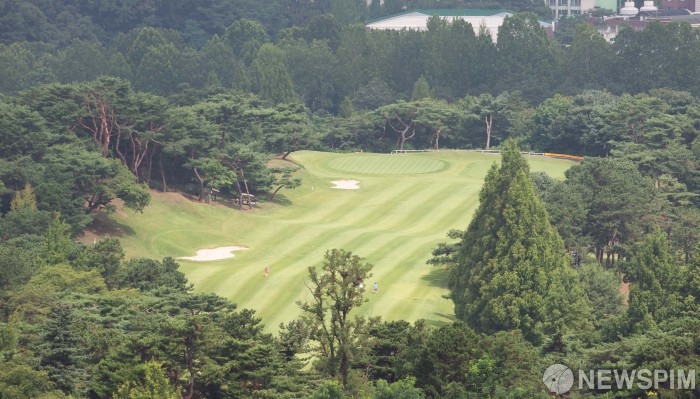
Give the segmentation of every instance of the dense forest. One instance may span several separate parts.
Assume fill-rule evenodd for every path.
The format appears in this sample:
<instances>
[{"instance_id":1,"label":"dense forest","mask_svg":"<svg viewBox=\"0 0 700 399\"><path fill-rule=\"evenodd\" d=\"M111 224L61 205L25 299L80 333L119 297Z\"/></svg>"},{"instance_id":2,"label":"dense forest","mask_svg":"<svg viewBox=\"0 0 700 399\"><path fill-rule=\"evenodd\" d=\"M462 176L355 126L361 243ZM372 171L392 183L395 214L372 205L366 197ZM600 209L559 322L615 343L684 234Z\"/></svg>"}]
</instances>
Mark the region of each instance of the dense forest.
<instances>
[{"instance_id":1,"label":"dense forest","mask_svg":"<svg viewBox=\"0 0 700 399\"><path fill-rule=\"evenodd\" d=\"M543 370L557 362L575 369L696 370L700 364L700 198L700 83L697 72L700 37L688 24L651 24L645 31L624 30L610 45L589 25L577 24L568 44L548 39L536 20L540 5L517 2L475 4L520 10L499 29L497 44L465 23L432 19L426 32L367 31L359 22L414 7L437 8L438 1L294 1L0 1L0 258L0 398L550 398L542 379ZM148 208L151 190L180 191L199 201L208 201L213 193L240 200L234 212L245 212L244 195L275 202L275 193L300 185L294 168L270 168L268 160L300 150L388 152L395 149L491 148L503 149L503 159L487 175L476 214L463 231L452 230L432 254L431 266L445 268L458 322L433 329L424 324L354 316L364 299L358 284L367 279L373 266L358 254L332 248L307 273L313 301L299 304L302 316L268 335L253 311L214 295L195 292L174 259L127 258L117 238L81 245L74 240L98 215L113 211L117 200L136 212ZM620 390L574 389L566 398L694 398L700 390L676 389L667 381L657 386ZM585 160L569 168L563 181L530 171L518 149L583 155ZM466 8L476 3L441 0L439 7ZM620 284L630 287L628 297L620 295Z\"/></svg>"},{"instance_id":2,"label":"dense forest","mask_svg":"<svg viewBox=\"0 0 700 399\"><path fill-rule=\"evenodd\" d=\"M341 24L358 23L414 9L500 8L518 12L525 11L535 12L546 18L552 13L540 1L518 0L489 1L461 0L270 0L263 2L252 0L150 0L146 1L126 0L66 0L58 2L47 0L3 0L0 5L0 42L5 43L25 41L37 41L64 46L77 39L110 43L119 35L146 26L161 29L179 30L185 42L194 47L202 46L214 35L221 36L232 23L240 19L255 20L262 24L269 35L275 37L278 32L288 28L306 26L312 18L326 14L333 15Z\"/></svg>"},{"instance_id":3,"label":"dense forest","mask_svg":"<svg viewBox=\"0 0 700 399\"><path fill-rule=\"evenodd\" d=\"M215 88L253 93L273 103L299 100L315 115L339 115L345 98L357 109L371 110L399 99L411 100L414 85L422 78L426 80L433 96L453 102L465 97L518 91L529 105L535 105L556 94L575 95L584 90L606 90L615 95L641 93L658 88L687 91L696 96L700 95L700 85L695 68L700 50L700 39L688 24L652 24L644 31L623 30L611 46L595 31L595 27L583 24L567 30L568 22L557 33L558 41L548 40L537 23L535 14L519 14L500 27L497 43L464 22L447 23L438 19L431 21L427 32L403 31L366 31L363 24L347 24L333 14L320 14L309 17L303 25L271 27L254 19L227 17L228 23L193 41L185 23L151 24L155 16L137 18L130 24L122 23L110 10L108 21L119 24L120 31L99 26L69 27L47 23L45 35L21 11L27 2L18 2L24 6L0 14L11 21L0 21L0 93L11 95L41 83L67 83L91 81L106 75L128 80L134 89L170 98L179 102L196 100L190 97ZM90 14L82 19L96 23L100 16ZM172 15L173 11L160 10L153 15ZM9 0L4 7L11 9L14 2ZM134 13L139 8L123 6ZM208 21L212 29L218 24Z\"/></svg>"}]
</instances>

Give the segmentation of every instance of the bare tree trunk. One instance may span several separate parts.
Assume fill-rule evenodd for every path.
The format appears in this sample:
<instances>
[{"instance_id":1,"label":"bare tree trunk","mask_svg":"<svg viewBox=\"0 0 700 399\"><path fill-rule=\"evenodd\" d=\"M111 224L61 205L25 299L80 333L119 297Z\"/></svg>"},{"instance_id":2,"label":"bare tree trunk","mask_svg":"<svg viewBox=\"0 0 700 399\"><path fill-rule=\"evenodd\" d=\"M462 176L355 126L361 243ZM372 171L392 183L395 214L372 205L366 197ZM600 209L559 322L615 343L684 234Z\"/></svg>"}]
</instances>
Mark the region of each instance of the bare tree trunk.
<instances>
[{"instance_id":1,"label":"bare tree trunk","mask_svg":"<svg viewBox=\"0 0 700 399\"><path fill-rule=\"evenodd\" d=\"M149 155L147 159L147 163L146 167L147 169L146 182L149 186L151 181L152 169L153 157L155 153L155 148L154 148L150 151Z\"/></svg>"},{"instance_id":2,"label":"bare tree trunk","mask_svg":"<svg viewBox=\"0 0 700 399\"><path fill-rule=\"evenodd\" d=\"M281 185L277 187L273 193L270 199L270 201L274 200L274 198L279 191L285 186L283 185Z\"/></svg>"},{"instance_id":3,"label":"bare tree trunk","mask_svg":"<svg viewBox=\"0 0 700 399\"><path fill-rule=\"evenodd\" d=\"M412 125L411 123L406 129L401 132L401 141L400 150L404 150L404 145L407 140L413 138L415 135L415 130L414 128L410 136L406 136L406 134L409 129Z\"/></svg>"},{"instance_id":4,"label":"bare tree trunk","mask_svg":"<svg viewBox=\"0 0 700 399\"><path fill-rule=\"evenodd\" d=\"M408 131L414 126L412 121L408 123L404 122L400 117L396 117L396 120L401 124L402 128L397 128L393 125L389 119L386 119L388 123L395 132L399 133L399 139L398 137L399 145L399 150L402 151L404 150L404 146L406 141L414 137L416 132L414 127L411 134L407 136Z\"/></svg>"},{"instance_id":5,"label":"bare tree trunk","mask_svg":"<svg viewBox=\"0 0 700 399\"><path fill-rule=\"evenodd\" d=\"M185 349L185 360L188 371L188 383L187 392L184 397L186 399L190 399L194 398L195 393L194 389L195 381L195 372L193 364L194 360L193 348L188 344ZM188 337L186 341L195 340Z\"/></svg>"},{"instance_id":6,"label":"bare tree trunk","mask_svg":"<svg viewBox=\"0 0 700 399\"><path fill-rule=\"evenodd\" d=\"M346 352L346 350L343 350L340 361L340 371L342 383L343 387L347 387L348 383L349 367L349 361L348 356Z\"/></svg>"},{"instance_id":7,"label":"bare tree trunk","mask_svg":"<svg viewBox=\"0 0 700 399\"><path fill-rule=\"evenodd\" d=\"M100 148L103 157L107 157L111 138L112 130L117 125L115 116L113 111L110 112L107 100L103 99L95 93L89 93L84 98L86 110L91 120L91 126L86 125L81 119L79 123L85 128L91 132L95 143ZM94 100L94 109L93 107Z\"/></svg>"},{"instance_id":8,"label":"bare tree trunk","mask_svg":"<svg viewBox=\"0 0 700 399\"><path fill-rule=\"evenodd\" d=\"M638 133L637 132L636 127L634 124L630 124L630 130L634 139L634 143L637 144L639 143Z\"/></svg>"},{"instance_id":9,"label":"bare tree trunk","mask_svg":"<svg viewBox=\"0 0 700 399\"><path fill-rule=\"evenodd\" d=\"M200 188L199 193L198 201L200 201L201 202L204 197L204 180L200 175L196 167L193 167L193 170L199 183Z\"/></svg>"},{"instance_id":10,"label":"bare tree trunk","mask_svg":"<svg viewBox=\"0 0 700 399\"><path fill-rule=\"evenodd\" d=\"M128 163L125 156L122 152L120 148L121 134L121 130L119 126L118 125L116 129L117 131L116 140L116 144L115 149L118 156L121 160L124 165L127 167Z\"/></svg>"},{"instance_id":11,"label":"bare tree trunk","mask_svg":"<svg viewBox=\"0 0 700 399\"><path fill-rule=\"evenodd\" d=\"M131 161L130 169L137 179L137 181L140 181L139 173L138 172L138 168L142 159L141 141L137 138L135 133L130 133L129 136L131 144L132 150L132 157Z\"/></svg>"},{"instance_id":12,"label":"bare tree trunk","mask_svg":"<svg viewBox=\"0 0 700 399\"><path fill-rule=\"evenodd\" d=\"M487 139L486 144L487 151L490 147L492 124L493 115L492 114L488 114L485 118L486 128Z\"/></svg>"},{"instance_id":13,"label":"bare tree trunk","mask_svg":"<svg viewBox=\"0 0 700 399\"><path fill-rule=\"evenodd\" d=\"M111 130L109 127L109 122L107 110L107 105L106 101L100 103L100 111L101 129L101 133L102 153L105 158L108 154L108 148L110 143L111 135Z\"/></svg>"},{"instance_id":14,"label":"bare tree trunk","mask_svg":"<svg viewBox=\"0 0 700 399\"><path fill-rule=\"evenodd\" d=\"M159 167L162 180L162 190L163 192L167 192L167 187L166 176L165 178L162 162L163 153L161 150L159 158Z\"/></svg>"},{"instance_id":15,"label":"bare tree trunk","mask_svg":"<svg viewBox=\"0 0 700 399\"><path fill-rule=\"evenodd\" d=\"M238 208L242 210L242 202L243 192L238 177L236 177L236 183L238 190L239 194L238 201Z\"/></svg>"},{"instance_id":16,"label":"bare tree trunk","mask_svg":"<svg viewBox=\"0 0 700 399\"><path fill-rule=\"evenodd\" d=\"M241 175L243 179L243 181L247 196L248 196L248 205L249 209L252 209L252 200L247 183L247 178L246 180L244 172L241 168Z\"/></svg>"},{"instance_id":17,"label":"bare tree trunk","mask_svg":"<svg viewBox=\"0 0 700 399\"><path fill-rule=\"evenodd\" d=\"M130 137L132 148L132 162L130 168L134 174L137 178L137 181L141 181L140 175L139 171L142 163L150 154L150 149L149 144L151 140L148 138L145 139L145 144L137 135L132 133Z\"/></svg>"}]
</instances>

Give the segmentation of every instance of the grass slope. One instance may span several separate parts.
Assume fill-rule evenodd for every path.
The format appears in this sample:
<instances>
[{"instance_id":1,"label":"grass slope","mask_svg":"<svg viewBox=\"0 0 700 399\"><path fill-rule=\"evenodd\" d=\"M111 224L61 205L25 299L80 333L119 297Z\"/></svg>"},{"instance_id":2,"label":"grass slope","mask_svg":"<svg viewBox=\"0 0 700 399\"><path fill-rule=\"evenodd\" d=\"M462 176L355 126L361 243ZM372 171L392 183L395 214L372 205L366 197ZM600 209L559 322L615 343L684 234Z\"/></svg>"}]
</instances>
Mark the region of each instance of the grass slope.
<instances>
[{"instance_id":1,"label":"grass slope","mask_svg":"<svg viewBox=\"0 0 700 399\"><path fill-rule=\"evenodd\" d=\"M192 256L198 249L237 245L247 246L250 250L237 252L235 258L209 262L181 261L181 268L198 291L214 292L230 299L242 307L255 309L269 331L275 331L280 323L294 319L299 313L296 301L308 297L304 283L308 266L320 264L326 249L343 248L368 259L374 266L372 279L366 284L368 288L376 281L380 288L376 296L368 289L369 302L359 311L389 320L414 320L422 318L435 325L453 320L453 303L446 298L445 272L425 264L436 244L445 241L448 229L465 229L478 203L478 194L488 168L500 159L497 155L450 151L398 155L380 154L335 154L305 151L292 154L294 160L304 167L299 173L304 185L292 191L280 191L280 202L259 204L258 208L243 212L220 205L194 203L175 193L154 193L153 203L141 214L122 211L111 217L129 257ZM544 171L559 179L572 163L568 161L531 157L529 161L532 170ZM360 181L360 190L332 189L331 180L351 179ZM266 280L262 272L265 266L270 266L270 275Z\"/></svg>"}]
</instances>

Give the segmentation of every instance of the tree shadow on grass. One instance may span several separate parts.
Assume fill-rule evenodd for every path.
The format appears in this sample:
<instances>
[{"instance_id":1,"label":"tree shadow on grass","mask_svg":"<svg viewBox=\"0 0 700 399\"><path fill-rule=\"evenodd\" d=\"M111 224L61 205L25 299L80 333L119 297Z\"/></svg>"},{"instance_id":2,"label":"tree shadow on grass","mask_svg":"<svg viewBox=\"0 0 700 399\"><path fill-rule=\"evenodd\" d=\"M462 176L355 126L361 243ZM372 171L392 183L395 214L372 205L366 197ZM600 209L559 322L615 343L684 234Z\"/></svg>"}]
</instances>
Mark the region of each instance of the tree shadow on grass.
<instances>
[{"instance_id":1,"label":"tree shadow on grass","mask_svg":"<svg viewBox=\"0 0 700 399\"><path fill-rule=\"evenodd\" d=\"M287 198L284 194L277 194L274 198L274 199L270 201L272 203L283 206L289 206L293 205L293 202Z\"/></svg>"},{"instance_id":2,"label":"tree shadow on grass","mask_svg":"<svg viewBox=\"0 0 700 399\"><path fill-rule=\"evenodd\" d=\"M422 276L421 279L427 282L429 286L437 287L447 289L448 287L448 283L449 271L442 267L435 267L427 274ZM448 314L446 313L435 313L428 317L425 318L426 325L437 328L446 325L451 324L458 321L456 317L453 313ZM446 300L451 300L446 296L442 296Z\"/></svg>"},{"instance_id":3,"label":"tree shadow on grass","mask_svg":"<svg viewBox=\"0 0 700 399\"><path fill-rule=\"evenodd\" d=\"M220 198L216 198L218 199L213 200L208 204L212 205L221 206L231 209L240 210L246 210L250 209L248 205L239 206L234 199ZM206 204L205 202L199 202L194 196L192 202L196 202Z\"/></svg>"},{"instance_id":4,"label":"tree shadow on grass","mask_svg":"<svg viewBox=\"0 0 700 399\"><path fill-rule=\"evenodd\" d=\"M259 207L263 207L267 204L273 204L283 206L290 206L294 203L288 199L283 195L277 194L273 200L269 200L269 196L262 196L258 197L256 202L252 209ZM251 209L247 203L244 203L243 206L239 206L237 201L234 197L230 199L221 197L214 200L212 200L211 204L221 206L232 209L245 211ZM195 195L192 199L193 202L198 202Z\"/></svg>"},{"instance_id":5,"label":"tree shadow on grass","mask_svg":"<svg viewBox=\"0 0 700 399\"><path fill-rule=\"evenodd\" d=\"M427 282L430 286L448 289L448 278L449 274L448 270L441 267L433 267L432 271L425 275L421 276L421 279Z\"/></svg>"},{"instance_id":6,"label":"tree shadow on grass","mask_svg":"<svg viewBox=\"0 0 700 399\"><path fill-rule=\"evenodd\" d=\"M91 223L85 229L101 237L107 236L112 237L131 236L135 235L135 231L131 227L121 223L104 213L97 213L94 217Z\"/></svg>"},{"instance_id":7,"label":"tree shadow on grass","mask_svg":"<svg viewBox=\"0 0 700 399\"><path fill-rule=\"evenodd\" d=\"M435 313L433 318L424 318L426 325L432 328L438 328L447 325L451 324L458 321L454 314Z\"/></svg>"}]
</instances>

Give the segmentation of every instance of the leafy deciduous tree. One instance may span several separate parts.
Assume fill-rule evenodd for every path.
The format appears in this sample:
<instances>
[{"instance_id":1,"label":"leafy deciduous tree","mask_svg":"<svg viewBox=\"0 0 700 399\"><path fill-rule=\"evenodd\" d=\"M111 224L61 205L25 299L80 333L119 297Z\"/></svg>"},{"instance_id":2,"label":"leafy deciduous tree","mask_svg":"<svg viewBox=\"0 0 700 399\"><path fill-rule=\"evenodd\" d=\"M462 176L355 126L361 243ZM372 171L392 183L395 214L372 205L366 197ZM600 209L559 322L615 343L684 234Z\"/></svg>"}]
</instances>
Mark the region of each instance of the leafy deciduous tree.
<instances>
[{"instance_id":1,"label":"leafy deciduous tree","mask_svg":"<svg viewBox=\"0 0 700 399\"><path fill-rule=\"evenodd\" d=\"M311 301L298 303L304 314L304 319L310 328L310 338L318 343L318 351L323 363L320 368L332 377L339 377L345 387L347 386L351 360L358 341L365 333L366 323L362 317L350 318L350 312L366 301L363 297L364 285L368 280L372 266L362 258L342 249L333 249L326 252L320 270L313 266L308 269L310 282L307 286L312 296Z\"/></svg>"},{"instance_id":2,"label":"leafy deciduous tree","mask_svg":"<svg viewBox=\"0 0 700 399\"><path fill-rule=\"evenodd\" d=\"M114 399L181 399L181 397L170 383L160 363L156 361L152 361L145 364L143 367L144 376L142 381L135 382L131 381L124 383L113 396Z\"/></svg>"}]
</instances>

